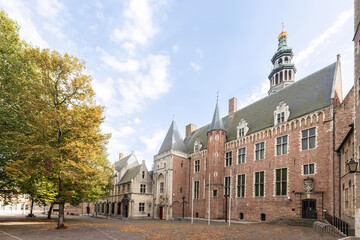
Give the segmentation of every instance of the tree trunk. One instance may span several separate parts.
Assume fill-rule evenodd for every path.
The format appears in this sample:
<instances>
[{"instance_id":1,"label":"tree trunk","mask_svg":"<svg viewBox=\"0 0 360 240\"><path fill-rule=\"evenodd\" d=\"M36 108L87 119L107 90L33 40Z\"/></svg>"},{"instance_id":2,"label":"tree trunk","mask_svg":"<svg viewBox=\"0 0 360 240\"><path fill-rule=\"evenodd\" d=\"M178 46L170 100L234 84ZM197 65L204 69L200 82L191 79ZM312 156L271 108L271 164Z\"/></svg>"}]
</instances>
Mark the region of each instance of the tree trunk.
<instances>
[{"instance_id":1,"label":"tree trunk","mask_svg":"<svg viewBox=\"0 0 360 240\"><path fill-rule=\"evenodd\" d=\"M59 211L58 226L57 228L60 229L65 228L64 221L64 207L65 203L64 202L60 202L62 203L59 203Z\"/></svg>"},{"instance_id":2,"label":"tree trunk","mask_svg":"<svg viewBox=\"0 0 360 240\"><path fill-rule=\"evenodd\" d=\"M33 208L34 200L33 197L31 201L30 214L29 212L28 217L34 217L33 212Z\"/></svg>"},{"instance_id":3,"label":"tree trunk","mask_svg":"<svg viewBox=\"0 0 360 240\"><path fill-rule=\"evenodd\" d=\"M47 219L51 219L51 214L53 209L54 203L51 203L48 213Z\"/></svg>"}]
</instances>

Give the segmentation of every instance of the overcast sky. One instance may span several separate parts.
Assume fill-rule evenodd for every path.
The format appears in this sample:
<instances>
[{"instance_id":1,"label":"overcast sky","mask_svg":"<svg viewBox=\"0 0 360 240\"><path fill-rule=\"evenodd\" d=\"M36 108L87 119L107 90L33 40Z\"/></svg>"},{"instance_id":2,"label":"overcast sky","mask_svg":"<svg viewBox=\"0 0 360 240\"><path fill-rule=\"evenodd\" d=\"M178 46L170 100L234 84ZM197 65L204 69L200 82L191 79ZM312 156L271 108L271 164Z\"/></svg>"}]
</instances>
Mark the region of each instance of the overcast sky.
<instances>
[{"instance_id":1,"label":"overcast sky","mask_svg":"<svg viewBox=\"0 0 360 240\"><path fill-rule=\"evenodd\" d=\"M228 109L228 99L236 97L241 108L267 95L269 84L267 77L272 67L270 60L277 48L277 37L282 29L281 21L288 33L288 45L293 48L297 70L296 79L298 80L336 61L336 55L341 53L341 57L344 97L353 85L353 0L253 1L177 0L125 0L121 1L109 0L100 1L92 0L85 1L37 0L0 0L0 7L21 26L20 34L23 39L37 46L71 54L87 62L87 73L93 76L97 102L105 107L106 120L102 128L104 132L112 134L108 149L110 163L117 161L120 151L126 156L134 150L139 161L145 160L149 169L174 116L179 129L184 137L186 124L192 123L200 127L211 121L216 101L217 90L219 94L220 116L226 116Z\"/></svg>"}]
</instances>

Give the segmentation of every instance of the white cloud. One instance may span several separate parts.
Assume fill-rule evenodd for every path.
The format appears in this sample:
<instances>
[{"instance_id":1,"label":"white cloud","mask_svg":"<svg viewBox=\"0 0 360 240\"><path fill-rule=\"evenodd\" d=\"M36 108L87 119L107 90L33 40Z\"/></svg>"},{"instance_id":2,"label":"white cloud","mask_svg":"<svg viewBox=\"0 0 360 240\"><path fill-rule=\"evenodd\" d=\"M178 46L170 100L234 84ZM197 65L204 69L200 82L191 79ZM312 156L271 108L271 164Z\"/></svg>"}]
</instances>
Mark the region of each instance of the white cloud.
<instances>
[{"instance_id":1,"label":"white cloud","mask_svg":"<svg viewBox=\"0 0 360 240\"><path fill-rule=\"evenodd\" d=\"M146 151L155 153L154 152L159 149L161 144L164 139L166 132L165 130L159 130L158 132L157 130L153 136L149 138L142 136L141 135L140 139L146 146Z\"/></svg>"},{"instance_id":2,"label":"white cloud","mask_svg":"<svg viewBox=\"0 0 360 240\"><path fill-rule=\"evenodd\" d=\"M203 53L201 49L199 48L196 49L196 54L200 57L202 57Z\"/></svg>"},{"instance_id":3,"label":"white cloud","mask_svg":"<svg viewBox=\"0 0 360 240\"><path fill-rule=\"evenodd\" d=\"M246 96L245 97L238 100L238 103L240 103L238 106L239 109L243 108L261 99L266 96L267 96L267 92L269 89L270 84L268 79L267 79L263 82L262 82L260 86L259 86L254 90L253 90L251 94Z\"/></svg>"},{"instance_id":4,"label":"white cloud","mask_svg":"<svg viewBox=\"0 0 360 240\"><path fill-rule=\"evenodd\" d=\"M96 98L101 101L99 102L105 103L109 103L114 99L115 93L114 82L112 78L108 77L105 81L101 81L101 82L96 79L92 82L94 89L96 93Z\"/></svg>"},{"instance_id":5,"label":"white cloud","mask_svg":"<svg viewBox=\"0 0 360 240\"><path fill-rule=\"evenodd\" d=\"M100 9L104 8L103 7L103 5L100 1L96 1L95 4L95 6L99 8Z\"/></svg>"},{"instance_id":6,"label":"white cloud","mask_svg":"<svg viewBox=\"0 0 360 240\"><path fill-rule=\"evenodd\" d=\"M202 68L200 66L193 62L190 62L190 64L191 68L192 68L197 71L198 71Z\"/></svg>"},{"instance_id":7,"label":"white cloud","mask_svg":"<svg viewBox=\"0 0 360 240\"><path fill-rule=\"evenodd\" d=\"M139 118L135 118L134 120L134 124L141 124L142 122Z\"/></svg>"},{"instance_id":8,"label":"white cloud","mask_svg":"<svg viewBox=\"0 0 360 240\"><path fill-rule=\"evenodd\" d=\"M131 0L129 6L124 10L123 15L125 18L124 24L119 28L114 29L110 37L115 41L120 42L125 41L134 42L141 45L146 45L149 39L153 37L157 33L158 29L153 22L153 17L154 7L150 5L148 0Z\"/></svg>"},{"instance_id":9,"label":"white cloud","mask_svg":"<svg viewBox=\"0 0 360 240\"><path fill-rule=\"evenodd\" d=\"M57 0L38 0L37 3L37 10L38 14L47 18L51 19L55 19L57 18L59 13L64 10L65 6Z\"/></svg>"},{"instance_id":10,"label":"white cloud","mask_svg":"<svg viewBox=\"0 0 360 240\"><path fill-rule=\"evenodd\" d=\"M135 129L129 126L123 126L125 127L120 127L119 129L120 137L126 137L134 133L135 131Z\"/></svg>"},{"instance_id":11,"label":"white cloud","mask_svg":"<svg viewBox=\"0 0 360 240\"><path fill-rule=\"evenodd\" d=\"M104 50L98 47L97 46L96 51L101 53L101 57L100 58L104 63L112 68L117 71L121 73L126 72L137 72L139 69L140 65L139 61L134 59L129 59L125 61L127 62L119 62L115 57L110 55Z\"/></svg>"},{"instance_id":12,"label":"white cloud","mask_svg":"<svg viewBox=\"0 0 360 240\"><path fill-rule=\"evenodd\" d=\"M174 53L178 53L179 52L179 48L177 44L176 44L172 46L172 49Z\"/></svg>"},{"instance_id":13,"label":"white cloud","mask_svg":"<svg viewBox=\"0 0 360 240\"><path fill-rule=\"evenodd\" d=\"M129 42L124 42L122 45L123 49L126 50L129 55L132 56L134 55L135 46L137 46L133 43Z\"/></svg>"},{"instance_id":14,"label":"white cloud","mask_svg":"<svg viewBox=\"0 0 360 240\"><path fill-rule=\"evenodd\" d=\"M121 114L130 114L141 109L146 103L147 99L151 99L153 100L159 98L163 94L169 91L171 84L168 79L168 68L170 61L168 56L158 55L149 55L145 61L144 67L143 71L136 72L129 75L126 79L122 78L118 80L119 92L123 98L120 104Z\"/></svg>"},{"instance_id":15,"label":"white cloud","mask_svg":"<svg viewBox=\"0 0 360 240\"><path fill-rule=\"evenodd\" d=\"M20 31L20 35L24 40L42 48L47 48L49 47L48 43L44 40L38 30L33 23L31 17L32 13L29 7L26 2L21 2L17 0L0 0L0 4L2 8L6 11L10 18L16 21L21 27Z\"/></svg>"},{"instance_id":16,"label":"white cloud","mask_svg":"<svg viewBox=\"0 0 360 240\"><path fill-rule=\"evenodd\" d=\"M330 36L338 32L345 23L352 17L354 9L350 9L341 13L338 17L334 24L331 26L323 33L315 39L311 41L309 45L306 48L299 52L298 57L295 57L294 61L298 64L299 64L303 61L308 58L308 56L316 50L318 46L322 44L326 41L327 41Z\"/></svg>"}]
</instances>

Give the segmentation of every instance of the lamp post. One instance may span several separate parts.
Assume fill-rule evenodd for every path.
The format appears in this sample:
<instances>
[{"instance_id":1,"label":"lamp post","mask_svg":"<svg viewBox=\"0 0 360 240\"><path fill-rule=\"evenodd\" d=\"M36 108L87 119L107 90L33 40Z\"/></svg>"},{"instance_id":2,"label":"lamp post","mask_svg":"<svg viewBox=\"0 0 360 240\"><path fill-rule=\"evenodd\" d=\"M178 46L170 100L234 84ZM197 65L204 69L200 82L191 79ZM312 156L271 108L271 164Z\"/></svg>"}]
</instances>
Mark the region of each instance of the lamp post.
<instances>
[{"instance_id":1,"label":"lamp post","mask_svg":"<svg viewBox=\"0 0 360 240\"><path fill-rule=\"evenodd\" d=\"M227 199L228 195L226 194L224 195L225 199L225 222L227 222Z\"/></svg>"},{"instance_id":2,"label":"lamp post","mask_svg":"<svg viewBox=\"0 0 360 240\"><path fill-rule=\"evenodd\" d=\"M349 162L345 164L348 166L348 169L350 173L355 173L357 170L358 162L355 161L351 158Z\"/></svg>"},{"instance_id":3,"label":"lamp post","mask_svg":"<svg viewBox=\"0 0 360 240\"><path fill-rule=\"evenodd\" d=\"M184 205L185 201L184 200L185 200L185 196L182 197L183 202L182 200L182 218L184 218Z\"/></svg>"}]
</instances>

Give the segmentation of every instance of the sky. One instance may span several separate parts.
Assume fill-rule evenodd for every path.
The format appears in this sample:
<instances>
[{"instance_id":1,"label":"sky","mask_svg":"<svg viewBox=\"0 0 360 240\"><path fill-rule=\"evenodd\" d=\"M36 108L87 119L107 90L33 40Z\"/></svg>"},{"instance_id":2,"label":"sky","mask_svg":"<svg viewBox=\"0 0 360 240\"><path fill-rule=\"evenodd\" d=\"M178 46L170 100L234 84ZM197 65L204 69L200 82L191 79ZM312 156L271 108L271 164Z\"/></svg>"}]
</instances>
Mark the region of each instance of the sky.
<instances>
[{"instance_id":1,"label":"sky","mask_svg":"<svg viewBox=\"0 0 360 240\"><path fill-rule=\"evenodd\" d=\"M78 57L86 62L86 73L92 76L97 103L105 107L104 114L106 118L102 126L102 132L112 134L108 146L108 160L113 163L118 160L120 152L127 156L134 150L140 163L145 160L147 167L151 169L153 158L158 152L168 129L174 118L183 137L185 137L185 126L191 123L201 127L211 122L218 94L220 116L226 116L228 111L228 100L233 97L238 98L238 110L266 96L269 89L269 81L267 77L272 69L271 58L277 49L278 39L284 21L284 28L288 33L288 46L293 48L295 65L297 69L296 81L335 62L337 54L341 54L343 93L345 97L353 84L353 66L354 0L339 0L268 1L264 0L246 1L230 0L226 1L204 0L103 0L74 1L70 0L0 0L0 7L21 26L20 36L26 41L37 47L46 48Z\"/></svg>"}]
</instances>

